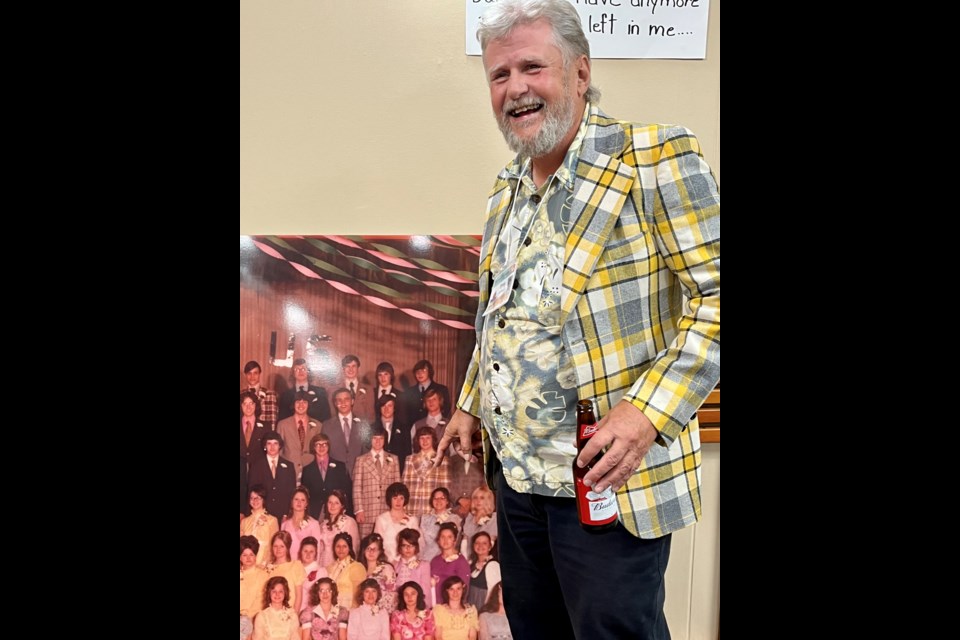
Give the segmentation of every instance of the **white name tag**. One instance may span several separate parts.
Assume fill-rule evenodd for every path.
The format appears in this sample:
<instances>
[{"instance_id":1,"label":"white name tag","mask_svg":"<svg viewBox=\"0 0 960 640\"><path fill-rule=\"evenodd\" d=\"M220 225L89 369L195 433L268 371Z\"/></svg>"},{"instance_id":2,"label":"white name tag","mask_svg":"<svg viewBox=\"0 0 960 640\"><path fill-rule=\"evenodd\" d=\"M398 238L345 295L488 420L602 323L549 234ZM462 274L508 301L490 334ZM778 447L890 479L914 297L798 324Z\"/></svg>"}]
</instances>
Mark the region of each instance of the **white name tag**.
<instances>
[{"instance_id":1,"label":"white name tag","mask_svg":"<svg viewBox=\"0 0 960 640\"><path fill-rule=\"evenodd\" d=\"M509 301L516 275L517 267L516 257L514 254L513 261L502 269L495 279L491 291L491 296L486 309L483 315L487 316L497 311Z\"/></svg>"}]
</instances>

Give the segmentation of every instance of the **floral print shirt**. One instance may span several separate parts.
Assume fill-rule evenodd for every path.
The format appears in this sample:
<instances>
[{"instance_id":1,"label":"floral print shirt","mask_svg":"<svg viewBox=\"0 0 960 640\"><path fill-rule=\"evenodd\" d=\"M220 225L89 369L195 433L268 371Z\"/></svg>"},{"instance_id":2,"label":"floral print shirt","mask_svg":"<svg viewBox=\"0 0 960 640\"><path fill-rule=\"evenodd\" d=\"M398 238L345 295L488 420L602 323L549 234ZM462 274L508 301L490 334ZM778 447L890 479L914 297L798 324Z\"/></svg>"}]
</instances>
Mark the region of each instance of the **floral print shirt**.
<instances>
[{"instance_id":1,"label":"floral print shirt","mask_svg":"<svg viewBox=\"0 0 960 640\"><path fill-rule=\"evenodd\" d=\"M505 304L485 317L480 357L481 414L509 485L518 492L554 496L574 496L572 465L576 452L576 379L573 365L561 341L560 304L566 238L573 222L569 217L575 168L586 129L586 111L578 133L558 171L538 189L532 180L529 162L525 163L513 205L492 256L491 273L494 279L515 260L517 265L513 290Z\"/></svg>"}]
</instances>

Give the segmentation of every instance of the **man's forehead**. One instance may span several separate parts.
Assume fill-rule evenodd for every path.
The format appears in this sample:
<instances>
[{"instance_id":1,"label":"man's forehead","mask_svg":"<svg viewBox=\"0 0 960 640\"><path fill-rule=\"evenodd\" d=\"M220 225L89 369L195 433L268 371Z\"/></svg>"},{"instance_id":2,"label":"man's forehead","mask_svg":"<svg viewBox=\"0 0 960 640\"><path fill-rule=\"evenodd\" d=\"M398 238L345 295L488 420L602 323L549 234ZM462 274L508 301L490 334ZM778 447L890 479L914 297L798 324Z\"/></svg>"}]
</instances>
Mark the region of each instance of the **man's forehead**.
<instances>
[{"instance_id":1,"label":"man's forehead","mask_svg":"<svg viewBox=\"0 0 960 640\"><path fill-rule=\"evenodd\" d=\"M483 54L483 58L486 62L488 51L492 48L500 52L503 48L517 50L522 54L539 56L557 54L562 53L557 45L550 23L542 19L531 23L526 23L517 25L503 36L489 41Z\"/></svg>"}]
</instances>

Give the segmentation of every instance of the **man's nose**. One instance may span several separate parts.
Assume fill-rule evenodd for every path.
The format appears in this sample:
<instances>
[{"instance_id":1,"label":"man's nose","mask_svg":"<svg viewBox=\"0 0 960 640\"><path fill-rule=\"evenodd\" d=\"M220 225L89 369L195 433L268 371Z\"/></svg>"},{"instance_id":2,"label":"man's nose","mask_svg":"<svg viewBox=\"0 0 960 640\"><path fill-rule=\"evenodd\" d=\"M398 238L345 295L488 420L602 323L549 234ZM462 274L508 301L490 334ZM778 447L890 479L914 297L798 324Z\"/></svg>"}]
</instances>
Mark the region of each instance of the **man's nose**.
<instances>
[{"instance_id":1,"label":"man's nose","mask_svg":"<svg viewBox=\"0 0 960 640\"><path fill-rule=\"evenodd\" d=\"M508 95L511 100L515 100L526 94L529 88L524 78L519 74L513 74L508 81Z\"/></svg>"}]
</instances>

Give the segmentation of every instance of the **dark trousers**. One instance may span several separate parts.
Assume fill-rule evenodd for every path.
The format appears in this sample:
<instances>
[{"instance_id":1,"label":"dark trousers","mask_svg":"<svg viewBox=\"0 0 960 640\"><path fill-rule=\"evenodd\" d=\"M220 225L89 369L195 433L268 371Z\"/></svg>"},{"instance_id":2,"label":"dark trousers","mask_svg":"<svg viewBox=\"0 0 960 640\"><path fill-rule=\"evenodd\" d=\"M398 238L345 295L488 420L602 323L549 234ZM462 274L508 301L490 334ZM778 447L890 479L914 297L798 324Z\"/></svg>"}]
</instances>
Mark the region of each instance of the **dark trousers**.
<instances>
[{"instance_id":1,"label":"dark trousers","mask_svg":"<svg viewBox=\"0 0 960 640\"><path fill-rule=\"evenodd\" d=\"M664 596L664 578L669 556L671 535L651 540L636 538L620 525L605 534L590 534L580 527L574 500L518 493L509 487L501 472L497 479L498 548L502 574L503 601L513 637L524 640L590 640L617 639L670 640L670 635L663 612Z\"/></svg>"}]
</instances>

